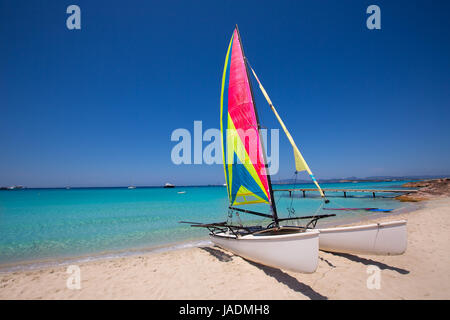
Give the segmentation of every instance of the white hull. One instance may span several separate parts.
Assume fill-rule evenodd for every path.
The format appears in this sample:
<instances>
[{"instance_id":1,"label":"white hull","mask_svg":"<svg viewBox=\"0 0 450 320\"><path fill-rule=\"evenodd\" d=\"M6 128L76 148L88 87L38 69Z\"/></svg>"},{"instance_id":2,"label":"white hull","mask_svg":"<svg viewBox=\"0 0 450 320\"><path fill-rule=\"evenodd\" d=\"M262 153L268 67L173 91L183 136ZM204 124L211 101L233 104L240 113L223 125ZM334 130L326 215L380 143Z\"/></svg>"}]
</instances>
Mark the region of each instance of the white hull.
<instances>
[{"instance_id":1,"label":"white hull","mask_svg":"<svg viewBox=\"0 0 450 320\"><path fill-rule=\"evenodd\" d=\"M407 237L406 220L390 222L349 227L333 228L318 229L320 233L319 238L319 242L320 250L335 252L364 254L385 255L399 255L405 252L407 247Z\"/></svg>"},{"instance_id":2,"label":"white hull","mask_svg":"<svg viewBox=\"0 0 450 320\"><path fill-rule=\"evenodd\" d=\"M305 232L280 235L271 235L267 236L250 234L237 238L232 234L224 233L210 234L211 241L218 246L244 258L258 263L277 268L306 273L311 273L316 270L318 263L319 237L319 232L315 230L308 230Z\"/></svg>"}]
</instances>

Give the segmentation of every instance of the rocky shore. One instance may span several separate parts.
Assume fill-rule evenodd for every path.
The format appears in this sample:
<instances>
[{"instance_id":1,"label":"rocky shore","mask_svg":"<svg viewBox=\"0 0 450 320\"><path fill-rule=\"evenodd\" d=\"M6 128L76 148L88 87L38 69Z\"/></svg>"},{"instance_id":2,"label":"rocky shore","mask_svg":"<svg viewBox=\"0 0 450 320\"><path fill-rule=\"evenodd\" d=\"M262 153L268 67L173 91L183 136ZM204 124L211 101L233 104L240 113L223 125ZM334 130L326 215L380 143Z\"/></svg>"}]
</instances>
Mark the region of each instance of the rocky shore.
<instances>
[{"instance_id":1,"label":"rocky shore","mask_svg":"<svg viewBox=\"0 0 450 320\"><path fill-rule=\"evenodd\" d=\"M450 178L444 178L440 179L433 179L406 183L401 186L411 188L419 188L417 192L406 194L396 197L396 199L401 201L408 202L416 202L420 201L429 200L450 196Z\"/></svg>"}]
</instances>

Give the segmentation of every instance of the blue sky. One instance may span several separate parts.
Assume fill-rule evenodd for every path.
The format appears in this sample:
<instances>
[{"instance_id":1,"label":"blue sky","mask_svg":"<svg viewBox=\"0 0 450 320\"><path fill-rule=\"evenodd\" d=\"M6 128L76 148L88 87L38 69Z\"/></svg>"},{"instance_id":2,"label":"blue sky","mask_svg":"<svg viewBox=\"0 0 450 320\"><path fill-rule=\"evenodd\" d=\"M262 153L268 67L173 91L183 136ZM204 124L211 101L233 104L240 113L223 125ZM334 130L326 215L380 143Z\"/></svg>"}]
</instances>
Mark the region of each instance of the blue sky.
<instances>
[{"instance_id":1,"label":"blue sky","mask_svg":"<svg viewBox=\"0 0 450 320\"><path fill-rule=\"evenodd\" d=\"M170 154L175 143L170 141L171 132L178 127L193 130L193 120L203 120L203 129L219 127L219 90L225 54L234 26L238 22L246 53L317 178L390 175L429 175L450 173L450 24L448 17L450 2L446 1L195 1L8 1L0 0L0 185L22 184L31 187L145 185L159 185L169 181L176 184L224 183L223 171L220 165L172 165ZM280 172L273 180L292 177L294 162L288 141L280 133ZM257 105L263 126L274 129L278 126L261 94L255 90ZM66 29L66 7L75 3L81 7L81 30ZM381 9L381 30L367 30L365 8L376 3Z\"/></svg>"}]
</instances>

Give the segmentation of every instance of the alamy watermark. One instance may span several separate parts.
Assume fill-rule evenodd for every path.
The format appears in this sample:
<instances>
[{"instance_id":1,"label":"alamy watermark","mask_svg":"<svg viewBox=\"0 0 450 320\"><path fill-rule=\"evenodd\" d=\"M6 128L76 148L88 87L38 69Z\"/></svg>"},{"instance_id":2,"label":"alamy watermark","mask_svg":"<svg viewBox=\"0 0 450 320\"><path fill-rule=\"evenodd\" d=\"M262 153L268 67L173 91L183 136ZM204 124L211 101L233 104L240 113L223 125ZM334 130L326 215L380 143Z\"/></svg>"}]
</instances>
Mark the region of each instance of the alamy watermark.
<instances>
[{"instance_id":1,"label":"alamy watermark","mask_svg":"<svg viewBox=\"0 0 450 320\"><path fill-rule=\"evenodd\" d=\"M69 30L80 30L81 28L81 10L79 6L77 5L69 5L66 10L66 13L71 15L67 17L66 21L66 25Z\"/></svg>"},{"instance_id":2,"label":"alamy watermark","mask_svg":"<svg viewBox=\"0 0 450 320\"><path fill-rule=\"evenodd\" d=\"M172 163L179 165L183 164L187 165L194 164L224 164L224 157L226 164L261 164L267 163L267 169L267 173L272 175L277 173L279 169L279 129L273 129L269 130L265 129L250 128L246 130L238 129L227 129L224 148L222 146L222 135L220 130L215 128L210 128L203 132L203 128L202 121L194 121L193 134L187 129L183 128L175 129L171 135L171 141L178 143L172 147L171 156ZM266 173L265 167L261 165L260 172L262 174ZM268 144L268 131L270 131L270 144ZM262 146L265 148L266 153L265 155Z\"/></svg>"},{"instance_id":3,"label":"alamy watermark","mask_svg":"<svg viewBox=\"0 0 450 320\"><path fill-rule=\"evenodd\" d=\"M81 30L81 10L79 6L72 4L67 7L66 13L71 15L66 18L66 27L70 30ZM369 5L366 10L366 14L370 14L366 21L366 25L369 30L381 30L381 8L377 5Z\"/></svg>"},{"instance_id":4,"label":"alamy watermark","mask_svg":"<svg viewBox=\"0 0 450 320\"><path fill-rule=\"evenodd\" d=\"M366 273L370 275L369 276L366 281L366 285L369 290L376 289L378 290L381 289L381 271L379 267L374 265L369 265L366 270Z\"/></svg>"},{"instance_id":5,"label":"alamy watermark","mask_svg":"<svg viewBox=\"0 0 450 320\"><path fill-rule=\"evenodd\" d=\"M371 14L367 19L366 21L366 25L369 30L380 29L381 29L381 10L379 6L375 5L369 5L366 11L367 14Z\"/></svg>"},{"instance_id":6,"label":"alamy watermark","mask_svg":"<svg viewBox=\"0 0 450 320\"><path fill-rule=\"evenodd\" d=\"M81 271L79 266L77 265L71 265L67 267L66 273L70 275L67 279L66 283L66 287L71 290L80 290L81 288Z\"/></svg>"}]
</instances>

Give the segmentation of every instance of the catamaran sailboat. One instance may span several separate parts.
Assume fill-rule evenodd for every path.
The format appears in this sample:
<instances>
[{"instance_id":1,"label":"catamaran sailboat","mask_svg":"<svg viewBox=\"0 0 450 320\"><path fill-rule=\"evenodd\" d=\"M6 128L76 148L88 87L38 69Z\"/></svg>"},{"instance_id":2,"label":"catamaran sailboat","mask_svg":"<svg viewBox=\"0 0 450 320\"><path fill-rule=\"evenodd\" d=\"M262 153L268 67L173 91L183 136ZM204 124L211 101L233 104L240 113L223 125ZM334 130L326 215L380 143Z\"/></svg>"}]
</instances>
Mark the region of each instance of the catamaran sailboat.
<instances>
[{"instance_id":1,"label":"catamaran sailboat","mask_svg":"<svg viewBox=\"0 0 450 320\"><path fill-rule=\"evenodd\" d=\"M329 228L317 229L320 233L319 238L319 246L321 250L334 252L366 254L387 255L398 255L406 252L407 242L406 220L404 220L390 222L348 227ZM254 70L250 67L260 89L280 124L293 148L296 168L296 172L306 171L312 179L325 203L329 202L325 197L324 193L303 157L268 95L257 76Z\"/></svg>"},{"instance_id":2,"label":"catamaran sailboat","mask_svg":"<svg viewBox=\"0 0 450 320\"><path fill-rule=\"evenodd\" d=\"M296 172L307 171L326 203L329 203L318 183L272 103L268 95L245 56L237 25L228 47L222 79L220 105L221 111L220 122L225 178L229 202L228 217L238 216L241 212L271 219L271 223L266 226L245 226L229 222L209 223L187 222L193 227L201 227L209 229L212 242L221 247L247 259L273 267L299 272L310 273L316 270L318 263L318 249L340 252L374 254L402 254L406 249L406 221L401 221L352 227L320 229L315 228L319 219L335 216L335 214L315 215L303 217L279 218L275 201L263 143L260 137L260 126L251 83L249 76L251 70L263 94L283 129L293 148L296 167ZM250 204L267 203L270 208L270 214L236 207ZM287 226L288 221L303 219L310 220L305 226Z\"/></svg>"},{"instance_id":3,"label":"catamaran sailboat","mask_svg":"<svg viewBox=\"0 0 450 320\"><path fill-rule=\"evenodd\" d=\"M267 171L266 155L260 135L260 125L255 104L248 67L237 25L229 44L223 72L220 103L221 109L220 124L222 136L222 145L226 185L229 201L229 218L242 212L273 220L266 226L247 226L225 222L206 224L190 222L191 226L209 228L211 241L221 247L249 260L273 267L299 272L310 273L315 271L318 264L319 234L318 230L295 226L283 226L279 224L289 218L279 219L273 193L270 176ZM243 205L249 205L263 203L269 205L270 214L236 207ZM334 214L309 217L316 221L323 217L334 216Z\"/></svg>"}]
</instances>

